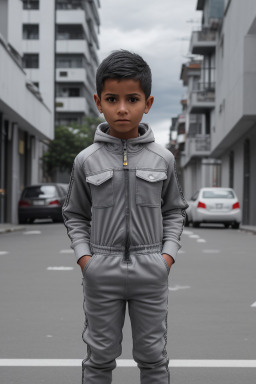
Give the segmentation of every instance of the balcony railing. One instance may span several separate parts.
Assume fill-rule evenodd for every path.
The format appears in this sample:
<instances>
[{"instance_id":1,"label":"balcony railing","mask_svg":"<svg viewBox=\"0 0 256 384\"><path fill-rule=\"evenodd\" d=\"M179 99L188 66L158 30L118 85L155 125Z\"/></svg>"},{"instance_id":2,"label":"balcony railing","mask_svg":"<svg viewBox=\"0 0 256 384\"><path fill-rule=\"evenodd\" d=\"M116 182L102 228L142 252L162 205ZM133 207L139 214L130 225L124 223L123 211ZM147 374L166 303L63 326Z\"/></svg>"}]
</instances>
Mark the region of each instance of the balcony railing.
<instances>
[{"instance_id":1,"label":"balcony railing","mask_svg":"<svg viewBox=\"0 0 256 384\"><path fill-rule=\"evenodd\" d=\"M198 103L214 103L215 101L215 84L216 83L213 82L209 83L198 83L197 88L198 89L193 90L190 95L190 105L193 106Z\"/></svg>"},{"instance_id":2,"label":"balcony railing","mask_svg":"<svg viewBox=\"0 0 256 384\"><path fill-rule=\"evenodd\" d=\"M190 49L191 53L203 55L210 51L214 50L216 46L217 42L217 33L215 30L207 29L209 28L204 28L203 30L197 31L192 32L190 45Z\"/></svg>"},{"instance_id":3,"label":"balcony railing","mask_svg":"<svg viewBox=\"0 0 256 384\"><path fill-rule=\"evenodd\" d=\"M216 41L217 33L217 32L207 28L205 28L200 31L193 32L197 34L197 38L199 42L211 42Z\"/></svg>"}]
</instances>

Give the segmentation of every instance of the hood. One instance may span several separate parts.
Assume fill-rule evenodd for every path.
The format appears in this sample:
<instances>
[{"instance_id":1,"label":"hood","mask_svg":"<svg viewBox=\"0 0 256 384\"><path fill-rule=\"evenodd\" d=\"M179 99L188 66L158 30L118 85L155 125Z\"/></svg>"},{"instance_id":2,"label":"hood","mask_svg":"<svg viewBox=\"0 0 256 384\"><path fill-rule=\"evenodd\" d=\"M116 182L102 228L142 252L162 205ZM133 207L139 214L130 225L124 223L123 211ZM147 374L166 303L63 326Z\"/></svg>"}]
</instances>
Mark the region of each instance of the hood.
<instances>
[{"instance_id":1,"label":"hood","mask_svg":"<svg viewBox=\"0 0 256 384\"><path fill-rule=\"evenodd\" d=\"M127 140L127 145L130 149L143 144L147 144L155 141L154 135L152 129L147 124L143 123L139 124L139 132L140 136L136 138L132 138ZM109 129L109 127L108 123L103 123L98 126L96 130L94 139L94 143L104 143L120 147L121 145L123 148L122 140L118 138L112 136L107 133Z\"/></svg>"}]
</instances>

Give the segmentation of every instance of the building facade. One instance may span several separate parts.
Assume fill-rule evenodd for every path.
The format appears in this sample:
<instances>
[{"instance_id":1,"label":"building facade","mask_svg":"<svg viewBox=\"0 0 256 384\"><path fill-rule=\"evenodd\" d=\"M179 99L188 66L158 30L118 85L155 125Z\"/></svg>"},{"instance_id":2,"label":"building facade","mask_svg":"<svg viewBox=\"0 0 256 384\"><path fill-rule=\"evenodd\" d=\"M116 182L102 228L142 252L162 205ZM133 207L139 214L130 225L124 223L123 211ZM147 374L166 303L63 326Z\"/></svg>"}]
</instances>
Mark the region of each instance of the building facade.
<instances>
[{"instance_id":1,"label":"building facade","mask_svg":"<svg viewBox=\"0 0 256 384\"><path fill-rule=\"evenodd\" d=\"M250 0L245 0L241 2L233 0L197 0L197 10L202 11L202 24L200 30L192 32L190 47L190 51L193 56L191 62L183 65L181 77L183 83L187 88L188 99L186 133L186 139L181 164L183 174L185 194L187 198L198 188L208 186L221 186L234 188L239 198L243 213L243 224L250 225L256 225L256 204L254 196L256 188L256 154L253 149L256 144L256 68L254 64L256 59L256 3ZM200 116L201 128L198 127L201 137L191 135L190 121L192 116ZM196 61L200 62L200 69L191 68ZM199 153L200 146L204 153ZM237 22L239 19L239 29Z\"/></svg>"},{"instance_id":2,"label":"building facade","mask_svg":"<svg viewBox=\"0 0 256 384\"><path fill-rule=\"evenodd\" d=\"M83 116L98 115L93 99L92 94L95 87L94 82L96 69L98 65L97 49L99 48L98 34L100 21L98 11L100 4L98 0L23 0L22 25L22 35L23 65L29 78L39 90L46 103L55 113L55 123L65 125L72 122L81 123Z\"/></svg>"},{"instance_id":3,"label":"building facade","mask_svg":"<svg viewBox=\"0 0 256 384\"><path fill-rule=\"evenodd\" d=\"M95 73L98 63L97 50L99 46L98 36L100 23L98 9L100 5L99 0L0 0L0 140L0 222L17 222L17 203L23 186L43 181L41 158L48 142L54 138L54 124L60 124L81 123L84 116L97 116L98 112L94 104L93 98Z\"/></svg>"},{"instance_id":4,"label":"building facade","mask_svg":"<svg viewBox=\"0 0 256 384\"><path fill-rule=\"evenodd\" d=\"M22 40L20 35L14 32L15 25L21 23L22 11L22 5L21 1L13 0L1 0L0 5L0 222L17 222L17 206L20 193L25 185L38 182L41 152L44 140L49 140L53 138L54 131L52 121L52 111L44 102L39 92L28 79L22 65Z\"/></svg>"}]
</instances>

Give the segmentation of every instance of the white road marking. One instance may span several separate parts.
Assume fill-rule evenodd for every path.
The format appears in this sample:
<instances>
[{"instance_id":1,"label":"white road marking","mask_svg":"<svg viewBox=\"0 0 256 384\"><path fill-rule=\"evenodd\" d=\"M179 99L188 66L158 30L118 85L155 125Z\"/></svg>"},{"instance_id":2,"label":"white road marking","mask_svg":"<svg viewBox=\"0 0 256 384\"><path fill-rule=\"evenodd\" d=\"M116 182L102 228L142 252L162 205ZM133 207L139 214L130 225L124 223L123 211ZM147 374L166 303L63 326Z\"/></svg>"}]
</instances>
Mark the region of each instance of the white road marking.
<instances>
[{"instance_id":1,"label":"white road marking","mask_svg":"<svg viewBox=\"0 0 256 384\"><path fill-rule=\"evenodd\" d=\"M185 251L181 250L179 250L178 253L181 254L185 254Z\"/></svg>"},{"instance_id":2,"label":"white road marking","mask_svg":"<svg viewBox=\"0 0 256 384\"><path fill-rule=\"evenodd\" d=\"M35 231L28 231L22 233L25 235L34 235L41 234L41 231L33 230Z\"/></svg>"},{"instance_id":3,"label":"white road marking","mask_svg":"<svg viewBox=\"0 0 256 384\"><path fill-rule=\"evenodd\" d=\"M63 250L62 250L58 253L63 254L72 254L75 252L71 249L65 249Z\"/></svg>"},{"instance_id":4,"label":"white road marking","mask_svg":"<svg viewBox=\"0 0 256 384\"><path fill-rule=\"evenodd\" d=\"M187 235L191 235L194 233L191 231L187 230L183 230L183 234Z\"/></svg>"},{"instance_id":5,"label":"white road marking","mask_svg":"<svg viewBox=\"0 0 256 384\"><path fill-rule=\"evenodd\" d=\"M51 267L47 267L47 270L61 271L65 271L72 270L75 268L73 267L57 266L52 266L54 267L49 266Z\"/></svg>"},{"instance_id":6,"label":"white road marking","mask_svg":"<svg viewBox=\"0 0 256 384\"><path fill-rule=\"evenodd\" d=\"M256 307L256 302L255 302L250 306L252 307Z\"/></svg>"},{"instance_id":7,"label":"white road marking","mask_svg":"<svg viewBox=\"0 0 256 384\"><path fill-rule=\"evenodd\" d=\"M195 238L196 239L200 238L200 236L195 234L189 235L190 238Z\"/></svg>"},{"instance_id":8,"label":"white road marking","mask_svg":"<svg viewBox=\"0 0 256 384\"><path fill-rule=\"evenodd\" d=\"M169 366L171 367L192 368L190 367L207 368L256 368L256 360L209 360L211 359L203 360L184 360L174 359L169 361ZM82 361L81 359L0 359L0 366L5 367L81 367ZM117 367L136 367L137 365L133 359L117 359Z\"/></svg>"},{"instance_id":9,"label":"white road marking","mask_svg":"<svg viewBox=\"0 0 256 384\"><path fill-rule=\"evenodd\" d=\"M201 238L197 239L197 242L200 243L206 243L206 240L204 239L199 239Z\"/></svg>"},{"instance_id":10,"label":"white road marking","mask_svg":"<svg viewBox=\"0 0 256 384\"><path fill-rule=\"evenodd\" d=\"M0 251L0 255L5 255L9 253L8 251Z\"/></svg>"},{"instance_id":11,"label":"white road marking","mask_svg":"<svg viewBox=\"0 0 256 384\"><path fill-rule=\"evenodd\" d=\"M201 252L209 254L216 254L220 253L220 250L215 249L211 250L212 249L205 249Z\"/></svg>"},{"instance_id":12,"label":"white road marking","mask_svg":"<svg viewBox=\"0 0 256 384\"><path fill-rule=\"evenodd\" d=\"M192 287L188 286L182 286L177 285L173 286L174 287L170 286L168 287L169 291L176 291L180 290L189 289Z\"/></svg>"}]
</instances>

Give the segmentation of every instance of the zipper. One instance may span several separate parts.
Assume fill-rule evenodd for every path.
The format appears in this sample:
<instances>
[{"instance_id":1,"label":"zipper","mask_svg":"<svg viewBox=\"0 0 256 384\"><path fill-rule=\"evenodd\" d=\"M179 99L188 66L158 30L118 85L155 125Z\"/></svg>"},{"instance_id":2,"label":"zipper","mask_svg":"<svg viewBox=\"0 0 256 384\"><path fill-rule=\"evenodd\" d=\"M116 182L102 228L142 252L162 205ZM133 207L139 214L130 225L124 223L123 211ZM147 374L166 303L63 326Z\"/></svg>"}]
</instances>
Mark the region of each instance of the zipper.
<instances>
[{"instance_id":1,"label":"zipper","mask_svg":"<svg viewBox=\"0 0 256 384\"><path fill-rule=\"evenodd\" d=\"M126 206L125 210L126 230L125 250L125 254L124 259L127 263L127 265L130 261L129 255L130 241L130 217L129 196L129 169L125 167L128 165L127 142L126 140L122 140L123 144L123 165L124 169L125 185L125 192Z\"/></svg>"}]
</instances>

